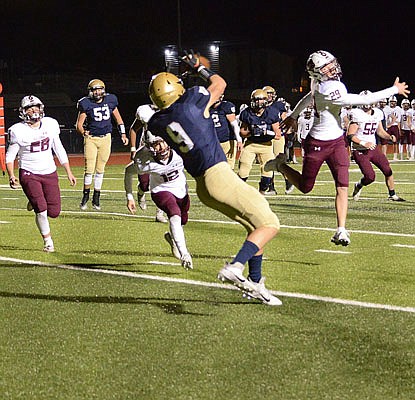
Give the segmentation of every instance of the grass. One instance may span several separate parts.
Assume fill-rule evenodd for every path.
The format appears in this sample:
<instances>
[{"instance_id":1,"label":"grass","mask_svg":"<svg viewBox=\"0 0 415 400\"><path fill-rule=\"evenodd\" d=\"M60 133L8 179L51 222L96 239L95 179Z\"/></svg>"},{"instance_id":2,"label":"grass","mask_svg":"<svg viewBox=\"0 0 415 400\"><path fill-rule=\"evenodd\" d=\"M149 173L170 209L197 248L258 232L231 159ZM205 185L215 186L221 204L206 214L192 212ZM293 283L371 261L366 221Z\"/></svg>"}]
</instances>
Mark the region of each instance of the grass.
<instances>
[{"instance_id":1,"label":"grass","mask_svg":"<svg viewBox=\"0 0 415 400\"><path fill-rule=\"evenodd\" d=\"M398 194L408 200L403 203L387 202L387 192L380 173L375 183L364 189L360 200L349 204L348 227L351 231L352 245L346 248L335 247L329 241L335 227L333 184L327 168L322 170L314 190L306 196L294 191L289 197L282 194L268 200L282 223L281 234L267 247L264 269L268 287L279 292L284 306L270 307L245 299L235 290L225 290L216 279L218 269L237 252L244 238L243 228L222 218L220 214L201 205L194 194L194 182L189 178L191 197L190 221L185 229L188 246L194 258L195 270L186 272L173 257L162 237L167 225L154 222L155 208L150 202L148 209L135 216L128 216L124 198L121 166L110 166L105 177L101 212L80 212L78 206L81 195L81 168L73 168L80 182L74 190L62 178L63 213L51 225L57 252L45 255L32 213L25 211L26 200L21 192L8 190L6 178L0 178L0 249L0 348L2 360L0 368L0 391L2 399L249 399L413 399L415 391L415 284L413 262L415 247L414 223L415 185L413 163L403 162L392 164ZM324 297L379 304L377 309L324 301ZM350 174L351 186L361 175L352 164ZM283 193L283 181L277 176L277 192ZM255 167L250 183L256 186L258 171ZM402 307L408 311L393 311L386 306Z\"/></svg>"}]
</instances>

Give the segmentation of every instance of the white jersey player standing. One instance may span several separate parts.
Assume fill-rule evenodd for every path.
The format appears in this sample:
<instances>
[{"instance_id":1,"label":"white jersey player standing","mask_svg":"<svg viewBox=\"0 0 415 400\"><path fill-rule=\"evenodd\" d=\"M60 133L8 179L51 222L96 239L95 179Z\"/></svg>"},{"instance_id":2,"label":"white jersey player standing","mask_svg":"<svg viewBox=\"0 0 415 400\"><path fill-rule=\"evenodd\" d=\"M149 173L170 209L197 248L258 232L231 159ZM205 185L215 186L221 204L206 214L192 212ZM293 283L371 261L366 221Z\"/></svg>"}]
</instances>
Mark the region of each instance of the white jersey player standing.
<instances>
[{"instance_id":1,"label":"white jersey player standing","mask_svg":"<svg viewBox=\"0 0 415 400\"><path fill-rule=\"evenodd\" d=\"M76 184L76 179L72 173L66 152L59 138L60 130L58 122L52 118L44 116L44 106L40 99L32 95L23 97L19 110L19 116L23 121L13 125L8 129L9 144L6 156L6 166L9 177L9 183L12 189L18 189L19 182L14 174L14 162L17 155L19 160L19 178L21 186L29 201L28 210L34 210L36 224L44 240L44 252L54 252L54 244L52 239L48 217L55 218L61 213L61 199L57 172L52 149L65 170L69 181L72 186Z\"/></svg>"},{"instance_id":2,"label":"white jersey player standing","mask_svg":"<svg viewBox=\"0 0 415 400\"><path fill-rule=\"evenodd\" d=\"M183 227L188 221L188 212L190 205L190 201L184 169L183 160L175 151L171 149L164 140L159 137L154 136L147 131L145 141L146 145L142 147L135 153L133 161L126 167L124 181L127 200L127 207L131 213L135 214L136 210L135 200L132 191L133 176L145 174L149 175L149 186L152 199L158 207L168 215L170 232L166 232L164 236L165 240L169 243L173 255L180 260L183 267L187 269L192 269L193 265L191 256L187 248L184 234Z\"/></svg>"}]
</instances>

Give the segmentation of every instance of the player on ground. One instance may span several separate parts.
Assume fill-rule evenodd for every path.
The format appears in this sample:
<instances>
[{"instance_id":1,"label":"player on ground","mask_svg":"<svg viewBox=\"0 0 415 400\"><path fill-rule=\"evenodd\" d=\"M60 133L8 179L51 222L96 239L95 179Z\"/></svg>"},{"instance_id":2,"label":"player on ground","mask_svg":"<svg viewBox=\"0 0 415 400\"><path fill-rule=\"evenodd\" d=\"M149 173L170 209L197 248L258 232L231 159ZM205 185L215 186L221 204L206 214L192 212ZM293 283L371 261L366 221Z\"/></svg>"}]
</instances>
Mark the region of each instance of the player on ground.
<instances>
[{"instance_id":1,"label":"player on ground","mask_svg":"<svg viewBox=\"0 0 415 400\"><path fill-rule=\"evenodd\" d=\"M229 281L267 305L280 305L281 301L266 289L261 271L262 267L263 248L278 232L280 227L279 220L271 210L267 201L256 189L242 181L233 171L228 164L224 153L217 138L213 122L209 114L209 109L220 97L224 92L226 84L222 77L201 65L197 56L188 53L182 60L188 64L197 75L208 81L208 87L196 86L186 90L180 79L170 73L163 72L153 76L149 86L150 97L155 105L161 109L149 120L149 128L152 133L161 137L182 156L186 170L195 178L197 195L203 203L242 224L248 232L247 239L232 262L227 264L219 271L218 278ZM244 266L247 261L249 266L249 275L247 279L243 274Z\"/></svg>"},{"instance_id":2,"label":"player on ground","mask_svg":"<svg viewBox=\"0 0 415 400\"><path fill-rule=\"evenodd\" d=\"M31 95L22 98L18 116L23 120L11 126L8 131L9 144L6 155L6 166L11 188L17 189L19 182L28 199L28 210L34 209L35 215L35 221L44 242L43 251L48 252L55 252L48 217L57 219L61 210L61 199L57 172L52 150L65 170L71 186L76 185L76 179L71 170L66 152L59 137L60 131L59 124L55 119L44 116L44 105L38 97ZM19 160L19 181L14 174L14 162L17 155Z\"/></svg>"},{"instance_id":3,"label":"player on ground","mask_svg":"<svg viewBox=\"0 0 415 400\"><path fill-rule=\"evenodd\" d=\"M346 227L346 222L348 205L349 163L348 148L343 131L341 127L340 114L341 107L348 105L362 105L375 103L384 98L398 93L407 96L409 92L407 84L396 79L393 86L387 89L364 96L348 93L344 84L340 81L342 74L340 65L335 57L327 51L316 51L309 56L306 67L311 79L311 91L301 99L294 109L292 114L281 123L282 128L294 126L296 117L312 102L315 110L314 123L305 141L304 148L304 156L301 174L285 163L285 157L280 155L268 163L266 168L281 171L302 193L308 193L313 189L317 175L323 163L326 162L329 167L335 182L336 190L335 206L337 218L337 230L331 240L334 244L346 246L350 244L350 237Z\"/></svg>"}]
</instances>

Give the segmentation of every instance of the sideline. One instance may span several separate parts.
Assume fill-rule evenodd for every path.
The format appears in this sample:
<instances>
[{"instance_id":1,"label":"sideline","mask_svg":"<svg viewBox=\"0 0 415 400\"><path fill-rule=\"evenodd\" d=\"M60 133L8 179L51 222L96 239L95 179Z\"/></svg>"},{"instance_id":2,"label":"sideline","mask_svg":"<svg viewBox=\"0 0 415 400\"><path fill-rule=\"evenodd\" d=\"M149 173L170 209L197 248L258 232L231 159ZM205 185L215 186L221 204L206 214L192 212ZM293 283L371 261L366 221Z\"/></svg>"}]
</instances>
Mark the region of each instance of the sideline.
<instances>
[{"instance_id":1,"label":"sideline","mask_svg":"<svg viewBox=\"0 0 415 400\"><path fill-rule=\"evenodd\" d=\"M33 265L63 269L68 270L97 273L141 279L146 279L150 280L180 283L205 287L221 288L231 290L240 290L229 284L224 284L209 282L205 282L186 279L166 277L134 273L135 272L113 270L97 268L92 269L70 265L49 263L32 260L27 260L4 257L0 257L0 261L11 262L28 265ZM415 307L406 307L383 304L373 303L342 299L320 296L298 293L275 291L271 291L272 294L278 296L311 300L359 307L364 308L379 309L393 311L398 311L410 313L415 313ZM154 260L149 263L156 263Z\"/></svg>"}]
</instances>

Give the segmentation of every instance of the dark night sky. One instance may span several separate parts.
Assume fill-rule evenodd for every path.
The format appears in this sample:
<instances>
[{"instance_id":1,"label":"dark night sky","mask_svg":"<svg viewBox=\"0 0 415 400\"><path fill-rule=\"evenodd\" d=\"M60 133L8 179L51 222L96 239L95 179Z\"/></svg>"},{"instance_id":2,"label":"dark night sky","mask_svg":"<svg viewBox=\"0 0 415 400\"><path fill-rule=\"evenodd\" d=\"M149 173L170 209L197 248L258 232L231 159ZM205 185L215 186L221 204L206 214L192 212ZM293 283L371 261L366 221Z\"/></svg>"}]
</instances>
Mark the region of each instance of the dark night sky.
<instances>
[{"instance_id":1,"label":"dark night sky","mask_svg":"<svg viewBox=\"0 0 415 400\"><path fill-rule=\"evenodd\" d=\"M277 49L281 52L295 57L302 69L309 54L315 50L326 49L338 57L342 65L345 83L351 92L364 89L376 90L391 85L396 75L410 84L414 75L413 37L410 33L415 22L414 2L408 1L393 2L387 1L370 2L358 1L288 1L284 3L277 1L252 1L248 3L223 0L181 0L181 35L183 48L192 47L195 43L219 40L228 43L249 41L253 47ZM141 1L118 0L110 1L65 0L61 1L2 0L0 31L0 59L12 58L39 65L46 70L67 71L85 68L106 71L147 71L153 67L157 70L161 69L162 45L177 43L178 36L177 19L177 0Z\"/></svg>"}]
</instances>

